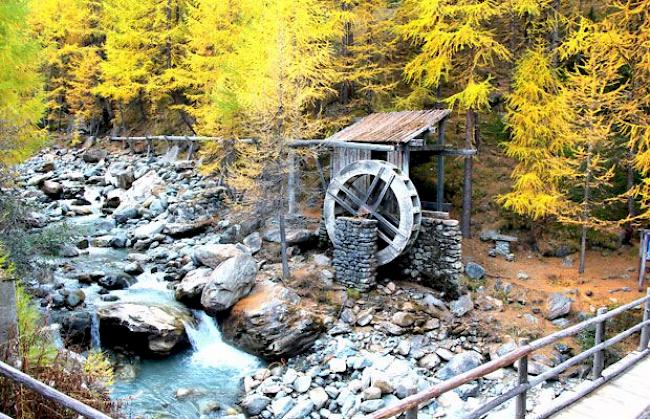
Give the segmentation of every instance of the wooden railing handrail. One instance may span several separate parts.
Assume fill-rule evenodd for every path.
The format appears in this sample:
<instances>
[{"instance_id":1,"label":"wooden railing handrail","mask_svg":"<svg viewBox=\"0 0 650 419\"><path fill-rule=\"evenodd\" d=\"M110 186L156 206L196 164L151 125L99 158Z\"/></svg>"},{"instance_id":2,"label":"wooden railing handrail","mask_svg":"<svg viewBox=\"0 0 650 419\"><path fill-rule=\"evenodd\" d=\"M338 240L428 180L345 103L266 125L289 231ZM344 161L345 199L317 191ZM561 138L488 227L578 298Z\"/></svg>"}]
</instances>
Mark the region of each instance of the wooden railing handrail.
<instances>
[{"instance_id":1,"label":"wooden railing handrail","mask_svg":"<svg viewBox=\"0 0 650 419\"><path fill-rule=\"evenodd\" d=\"M597 342L592 348L577 355L539 376L545 379L534 379L529 383L522 383L490 401L478 410L472 413L469 417L481 417L475 413L483 415L495 407L539 384L543 381L558 374L567 368L630 336L637 331L642 331L640 350L648 354L648 341L650 337L650 287L645 297L640 298L617 308L611 311L597 316L519 347L500 358L495 359L466 372L453 377L418 393L407 397L392 405L379 410L366 417L370 419L386 419L418 408L421 404L425 404L444 393L500 369L511 365L535 351L564 338L572 336L592 325L603 324L606 320L645 303L645 309L643 321L604 342Z\"/></svg>"},{"instance_id":2,"label":"wooden railing handrail","mask_svg":"<svg viewBox=\"0 0 650 419\"><path fill-rule=\"evenodd\" d=\"M111 417L73 398L35 379L19 370L12 367L0 361L0 374L20 384L31 389L44 397L64 406L69 409L84 416L89 419L111 419Z\"/></svg>"}]
</instances>

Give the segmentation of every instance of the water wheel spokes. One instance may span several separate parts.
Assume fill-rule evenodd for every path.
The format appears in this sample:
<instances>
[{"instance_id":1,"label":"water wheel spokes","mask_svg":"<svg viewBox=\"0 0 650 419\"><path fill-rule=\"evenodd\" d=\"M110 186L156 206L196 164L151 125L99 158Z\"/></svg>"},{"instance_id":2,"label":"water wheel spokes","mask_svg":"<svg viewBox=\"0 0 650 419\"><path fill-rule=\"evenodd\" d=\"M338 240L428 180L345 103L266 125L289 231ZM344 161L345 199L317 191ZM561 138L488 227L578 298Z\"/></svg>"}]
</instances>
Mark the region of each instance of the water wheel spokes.
<instances>
[{"instance_id":1,"label":"water wheel spokes","mask_svg":"<svg viewBox=\"0 0 650 419\"><path fill-rule=\"evenodd\" d=\"M379 239L377 259L380 266L394 259L413 243L417 235L421 216L421 210L419 198L410 180L400 172L398 168L388 162L373 160L362 160L351 164L342 170L330 183L325 197L324 214L328 234L333 241L334 237L335 218L342 215L375 219L378 223L378 235Z\"/></svg>"}]
</instances>

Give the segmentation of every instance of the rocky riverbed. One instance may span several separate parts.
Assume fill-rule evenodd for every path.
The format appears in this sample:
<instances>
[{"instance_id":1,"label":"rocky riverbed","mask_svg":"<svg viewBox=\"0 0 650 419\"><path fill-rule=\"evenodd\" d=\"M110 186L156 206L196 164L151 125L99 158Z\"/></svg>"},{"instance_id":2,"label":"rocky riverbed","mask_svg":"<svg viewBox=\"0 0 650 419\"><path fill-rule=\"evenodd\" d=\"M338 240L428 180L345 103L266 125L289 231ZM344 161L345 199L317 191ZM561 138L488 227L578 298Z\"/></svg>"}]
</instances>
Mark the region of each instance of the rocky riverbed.
<instances>
[{"instance_id":1,"label":"rocky riverbed","mask_svg":"<svg viewBox=\"0 0 650 419\"><path fill-rule=\"evenodd\" d=\"M29 221L35 230L53 229L66 223L76 238L56 251L57 256L35 255L34 261L40 268L27 284L53 322L59 324L64 343L81 351L94 347L110 351L118 378L113 395L124 399L127 412L134 416L182 417L343 418L360 417L516 348L516 339L496 335L492 313L501 309L503 302L482 292L445 302L445 293L393 278L383 278L375 289L362 293L337 284L328 250L318 248L318 221L300 216L287 221L292 280L280 281L279 230L271 209L240 213L229 209L230 190L214 179L200 174L192 162L176 160L173 152L155 157L92 148L87 150L50 149L21 165L16 193L31 208ZM517 377L515 369L503 369L438 398L425 408L421 417L460 417L509 388ZM575 377L585 372L575 368L558 381L549 382L531 392L531 409L575 384ZM570 356L568 347L559 344L549 355L537 355L528 363L531 374L538 374ZM565 302L557 300L554 315L563 316ZM509 404L494 416L512 410Z\"/></svg>"}]
</instances>

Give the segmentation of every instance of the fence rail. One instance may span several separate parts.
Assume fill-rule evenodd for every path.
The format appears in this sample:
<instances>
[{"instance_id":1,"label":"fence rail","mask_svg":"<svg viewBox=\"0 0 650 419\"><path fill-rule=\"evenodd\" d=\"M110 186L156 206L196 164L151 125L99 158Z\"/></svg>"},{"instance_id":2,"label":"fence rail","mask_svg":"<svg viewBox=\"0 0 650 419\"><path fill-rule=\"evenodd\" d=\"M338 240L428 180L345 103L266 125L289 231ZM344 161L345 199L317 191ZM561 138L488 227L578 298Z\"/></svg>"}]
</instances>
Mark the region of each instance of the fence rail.
<instances>
[{"instance_id":1,"label":"fence rail","mask_svg":"<svg viewBox=\"0 0 650 419\"><path fill-rule=\"evenodd\" d=\"M503 394L492 399L476 410L470 413L467 417L477 419L509 400L516 397L515 419L523 419L526 414L526 399L527 391L550 378L555 377L568 368L593 356L594 364L592 371L592 381L570 397L564 398L547 410L537 415L536 418L545 418L561 410L612 379L645 357L650 353L648 346L650 339L650 287L645 296L608 312L603 308L599 309L595 317L529 343L525 342L522 346L503 356L406 398L395 404L377 411L367 416L368 419L387 419L404 413L407 418L416 418L420 405L426 405L433 399L464 384L482 377L499 369L513 365L518 361L518 384ZM595 341L593 347L567 360L529 381L527 371L528 356L533 352L564 338L572 336L590 327L595 326ZM603 375L605 349L629 337L640 331L639 351L631 357L616 364L613 372ZM605 341L606 321L629 310L637 307L643 304L643 318L641 322Z\"/></svg>"},{"instance_id":2,"label":"fence rail","mask_svg":"<svg viewBox=\"0 0 650 419\"><path fill-rule=\"evenodd\" d=\"M29 388L42 396L55 402L75 412L80 414L89 419L111 419L111 417L51 387L10 366L0 361L0 375L4 376L19 384ZM0 418L8 417L0 413Z\"/></svg>"}]
</instances>

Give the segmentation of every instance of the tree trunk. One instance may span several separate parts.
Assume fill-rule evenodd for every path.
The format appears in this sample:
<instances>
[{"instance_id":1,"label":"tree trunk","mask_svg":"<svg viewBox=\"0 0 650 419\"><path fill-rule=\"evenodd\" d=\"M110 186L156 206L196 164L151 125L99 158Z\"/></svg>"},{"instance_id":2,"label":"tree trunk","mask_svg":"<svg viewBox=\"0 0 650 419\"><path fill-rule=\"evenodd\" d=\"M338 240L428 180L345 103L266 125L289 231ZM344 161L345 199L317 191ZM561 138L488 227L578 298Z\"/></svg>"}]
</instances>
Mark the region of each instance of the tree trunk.
<instances>
[{"instance_id":1,"label":"tree trunk","mask_svg":"<svg viewBox=\"0 0 650 419\"><path fill-rule=\"evenodd\" d=\"M471 237L471 217L472 195L472 184L473 162L472 157L466 157L464 163L463 199L462 210L462 222L461 229L463 237L467 238ZM465 130L466 148L472 148L475 137L474 129L475 131L474 123L476 119L474 110L468 109L466 115L466 125Z\"/></svg>"},{"instance_id":2,"label":"tree trunk","mask_svg":"<svg viewBox=\"0 0 650 419\"><path fill-rule=\"evenodd\" d=\"M635 176L633 161L633 153L628 151L627 156L627 178L626 191L628 194L627 201L628 213L628 217L631 218L636 215L636 211L634 199L630 192L634 185L634 174ZM634 232L633 226L631 222L624 223L624 235L622 243L627 245L631 245L633 240Z\"/></svg>"},{"instance_id":3,"label":"tree trunk","mask_svg":"<svg viewBox=\"0 0 650 419\"><path fill-rule=\"evenodd\" d=\"M350 52L349 47L353 45L354 40L352 28L352 23L349 21L344 22L341 46L341 57L350 57ZM340 90L340 100L342 104L348 104L353 94L354 87L351 81L347 80L344 80L341 85ZM344 11L350 11L350 6L347 2L343 2L340 8Z\"/></svg>"},{"instance_id":4,"label":"tree trunk","mask_svg":"<svg viewBox=\"0 0 650 419\"><path fill-rule=\"evenodd\" d=\"M293 151L289 151L288 156L289 163L288 172L287 186L288 190L288 214L290 218L298 214L297 193L298 185L297 162L295 152Z\"/></svg>"},{"instance_id":5,"label":"tree trunk","mask_svg":"<svg viewBox=\"0 0 650 419\"><path fill-rule=\"evenodd\" d=\"M580 252L579 273L581 274L585 272L586 247L587 241L587 233L588 227L587 225L590 211L589 208L589 204L591 196L591 183L592 175L591 160L593 149L591 142L588 146L586 160L586 168L583 204L581 219L582 225L581 235Z\"/></svg>"}]
</instances>

